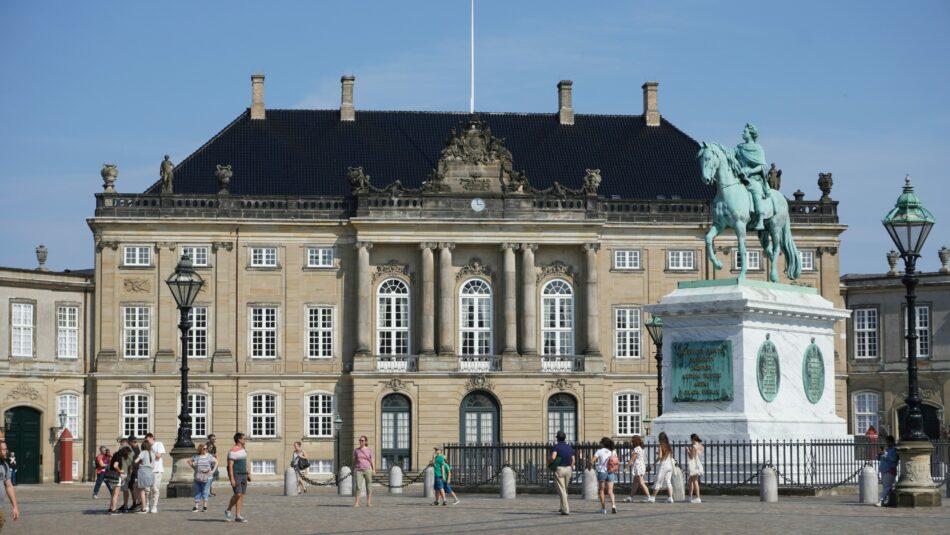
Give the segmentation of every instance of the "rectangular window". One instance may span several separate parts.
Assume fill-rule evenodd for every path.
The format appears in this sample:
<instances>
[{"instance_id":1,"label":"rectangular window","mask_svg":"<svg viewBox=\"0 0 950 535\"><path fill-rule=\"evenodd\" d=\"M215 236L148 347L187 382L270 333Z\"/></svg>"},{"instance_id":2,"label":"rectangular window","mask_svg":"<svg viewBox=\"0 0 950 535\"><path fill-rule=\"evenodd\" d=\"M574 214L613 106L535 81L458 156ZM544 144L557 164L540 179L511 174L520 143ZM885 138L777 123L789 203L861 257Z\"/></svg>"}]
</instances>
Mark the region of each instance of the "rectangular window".
<instances>
[{"instance_id":1,"label":"rectangular window","mask_svg":"<svg viewBox=\"0 0 950 535\"><path fill-rule=\"evenodd\" d=\"M203 438L207 437L208 431L208 396L198 393L189 393L189 409L192 420L192 436L196 438Z\"/></svg>"},{"instance_id":2,"label":"rectangular window","mask_svg":"<svg viewBox=\"0 0 950 535\"><path fill-rule=\"evenodd\" d=\"M668 270L691 270L695 269L694 264L694 251L690 250L671 250L667 252L668 258Z\"/></svg>"},{"instance_id":3,"label":"rectangular window","mask_svg":"<svg viewBox=\"0 0 950 535\"><path fill-rule=\"evenodd\" d=\"M206 246L185 246L181 247L181 256L183 256L187 254L191 260L194 267L205 267L209 266L209 248Z\"/></svg>"},{"instance_id":4,"label":"rectangular window","mask_svg":"<svg viewBox=\"0 0 950 535\"><path fill-rule=\"evenodd\" d=\"M276 395L268 394L259 394L251 396L251 437L276 437L277 415L277 400Z\"/></svg>"},{"instance_id":5,"label":"rectangular window","mask_svg":"<svg viewBox=\"0 0 950 535\"><path fill-rule=\"evenodd\" d=\"M311 247L307 249L307 267L314 268L330 268L334 267L333 263L334 259L334 251L332 247Z\"/></svg>"},{"instance_id":6,"label":"rectangular window","mask_svg":"<svg viewBox=\"0 0 950 535\"><path fill-rule=\"evenodd\" d=\"M761 270L761 254L759 250L746 250L746 270ZM737 270L741 269L739 262L739 255L737 249L733 251L733 269Z\"/></svg>"},{"instance_id":7,"label":"rectangular window","mask_svg":"<svg viewBox=\"0 0 950 535\"><path fill-rule=\"evenodd\" d=\"M277 251L276 247L253 247L251 250L251 267L277 267Z\"/></svg>"},{"instance_id":8,"label":"rectangular window","mask_svg":"<svg viewBox=\"0 0 950 535\"><path fill-rule=\"evenodd\" d=\"M640 394L630 393L625 394L618 394L615 398L616 427L618 436L629 436L641 434L641 402L642 398Z\"/></svg>"},{"instance_id":9,"label":"rectangular window","mask_svg":"<svg viewBox=\"0 0 950 535\"><path fill-rule=\"evenodd\" d=\"M79 396L75 394L63 394L58 397L58 410L56 415L66 413L66 426L74 438L79 438L81 430L79 424Z\"/></svg>"},{"instance_id":10,"label":"rectangular window","mask_svg":"<svg viewBox=\"0 0 950 535\"><path fill-rule=\"evenodd\" d=\"M128 306L123 308L123 345L125 358L147 358L149 354L150 307Z\"/></svg>"},{"instance_id":11,"label":"rectangular window","mask_svg":"<svg viewBox=\"0 0 950 535\"><path fill-rule=\"evenodd\" d=\"M814 262L815 254L813 250L807 250L801 251L800 249L799 254L800 262L802 271L815 271L815 264Z\"/></svg>"},{"instance_id":12,"label":"rectangular window","mask_svg":"<svg viewBox=\"0 0 950 535\"><path fill-rule=\"evenodd\" d=\"M307 329L308 345L308 358L331 358L333 355L333 311L332 307L311 307L307 309L308 319Z\"/></svg>"},{"instance_id":13,"label":"rectangular window","mask_svg":"<svg viewBox=\"0 0 950 535\"><path fill-rule=\"evenodd\" d=\"M636 270L641 268L640 255L640 250L614 250L614 269L619 270Z\"/></svg>"},{"instance_id":14,"label":"rectangular window","mask_svg":"<svg viewBox=\"0 0 950 535\"><path fill-rule=\"evenodd\" d=\"M277 358L277 309L274 307L254 307L251 312L251 358Z\"/></svg>"},{"instance_id":15,"label":"rectangular window","mask_svg":"<svg viewBox=\"0 0 950 535\"><path fill-rule=\"evenodd\" d=\"M307 397L307 437L333 437L333 397L328 394L312 394Z\"/></svg>"},{"instance_id":16,"label":"rectangular window","mask_svg":"<svg viewBox=\"0 0 950 535\"><path fill-rule=\"evenodd\" d=\"M78 358L78 307L74 306L59 306L57 309L57 356L60 358Z\"/></svg>"},{"instance_id":17,"label":"rectangular window","mask_svg":"<svg viewBox=\"0 0 950 535\"><path fill-rule=\"evenodd\" d=\"M192 326L188 333L189 337L189 343L188 352L190 358L206 358L208 355L208 307L202 306L198 307L193 307L190 312Z\"/></svg>"},{"instance_id":18,"label":"rectangular window","mask_svg":"<svg viewBox=\"0 0 950 535\"><path fill-rule=\"evenodd\" d=\"M641 324L640 320L641 316L639 308L617 308L615 311L615 331L616 343L615 354L616 358L640 358Z\"/></svg>"},{"instance_id":19,"label":"rectangular window","mask_svg":"<svg viewBox=\"0 0 950 535\"><path fill-rule=\"evenodd\" d=\"M917 340L917 353L918 358L930 358L930 328L931 324L930 315L930 308L927 306L917 306L915 315Z\"/></svg>"},{"instance_id":20,"label":"rectangular window","mask_svg":"<svg viewBox=\"0 0 950 535\"><path fill-rule=\"evenodd\" d=\"M74 481L78 481L79 479L79 461L72 461L71 465L72 479Z\"/></svg>"},{"instance_id":21,"label":"rectangular window","mask_svg":"<svg viewBox=\"0 0 950 535\"><path fill-rule=\"evenodd\" d=\"M310 465L308 469L308 474L331 474L334 472L333 465L333 461L329 459L310 459Z\"/></svg>"},{"instance_id":22,"label":"rectangular window","mask_svg":"<svg viewBox=\"0 0 950 535\"><path fill-rule=\"evenodd\" d=\"M123 249L123 266L151 266L151 246L125 246Z\"/></svg>"},{"instance_id":23,"label":"rectangular window","mask_svg":"<svg viewBox=\"0 0 950 535\"><path fill-rule=\"evenodd\" d=\"M142 437L149 432L149 396L142 394L130 394L123 396L122 411L122 436L127 437L131 435Z\"/></svg>"},{"instance_id":24,"label":"rectangular window","mask_svg":"<svg viewBox=\"0 0 950 535\"><path fill-rule=\"evenodd\" d=\"M871 308L855 309L854 316L855 358L878 358L878 310Z\"/></svg>"},{"instance_id":25,"label":"rectangular window","mask_svg":"<svg viewBox=\"0 0 950 535\"><path fill-rule=\"evenodd\" d=\"M854 435L865 435L872 425L878 431L878 412L880 404L880 394L873 392L862 392L854 395L854 402L855 424Z\"/></svg>"},{"instance_id":26,"label":"rectangular window","mask_svg":"<svg viewBox=\"0 0 950 535\"><path fill-rule=\"evenodd\" d=\"M15 357L33 357L34 349L34 305L31 303L19 303L13 302L11 308L12 317L11 320L12 334L11 343L11 355Z\"/></svg>"},{"instance_id":27,"label":"rectangular window","mask_svg":"<svg viewBox=\"0 0 950 535\"><path fill-rule=\"evenodd\" d=\"M252 459L251 471L252 475L271 475L276 474L276 460L272 459Z\"/></svg>"}]
</instances>

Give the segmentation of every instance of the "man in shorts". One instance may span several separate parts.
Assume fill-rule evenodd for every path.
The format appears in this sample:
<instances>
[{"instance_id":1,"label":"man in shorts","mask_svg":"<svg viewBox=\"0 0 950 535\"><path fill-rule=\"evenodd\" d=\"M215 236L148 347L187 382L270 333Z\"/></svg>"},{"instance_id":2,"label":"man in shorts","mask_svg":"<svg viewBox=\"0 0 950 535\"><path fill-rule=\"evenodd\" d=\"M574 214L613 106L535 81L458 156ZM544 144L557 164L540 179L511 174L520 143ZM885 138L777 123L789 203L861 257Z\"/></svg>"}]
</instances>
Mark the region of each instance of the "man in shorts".
<instances>
[{"instance_id":1,"label":"man in shorts","mask_svg":"<svg viewBox=\"0 0 950 535\"><path fill-rule=\"evenodd\" d=\"M235 508L235 515L232 519L238 522L248 522L241 514L244 496L251 478L248 468L249 461L245 447L247 440L243 433L238 432L234 436L234 446L229 450L227 466L230 483L233 491L233 495L225 512L225 521L232 521L231 509Z\"/></svg>"},{"instance_id":2,"label":"man in shorts","mask_svg":"<svg viewBox=\"0 0 950 535\"><path fill-rule=\"evenodd\" d=\"M2 530L5 518L5 514L3 506L3 498L5 493L12 506L12 518L15 522L19 517L19 511L15 491L10 478L10 469L7 462L8 454L8 448L6 442L0 442L0 530Z\"/></svg>"},{"instance_id":3,"label":"man in shorts","mask_svg":"<svg viewBox=\"0 0 950 535\"><path fill-rule=\"evenodd\" d=\"M460 503L460 500L450 485L451 473L451 468L446 460L442 450L437 447L434 450L433 464L435 477L434 484L436 495L436 501L432 504L437 506L440 502L443 506L447 504L446 494L452 495L454 499L453 505Z\"/></svg>"}]
</instances>

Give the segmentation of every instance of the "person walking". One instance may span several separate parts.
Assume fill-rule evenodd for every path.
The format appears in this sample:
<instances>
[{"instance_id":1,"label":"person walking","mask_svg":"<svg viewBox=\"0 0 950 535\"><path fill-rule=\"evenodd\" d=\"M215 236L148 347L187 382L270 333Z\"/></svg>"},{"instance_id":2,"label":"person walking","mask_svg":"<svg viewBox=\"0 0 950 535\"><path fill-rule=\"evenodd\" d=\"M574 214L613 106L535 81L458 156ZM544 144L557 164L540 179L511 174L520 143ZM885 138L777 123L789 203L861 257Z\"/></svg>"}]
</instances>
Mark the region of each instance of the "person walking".
<instances>
[{"instance_id":1,"label":"person walking","mask_svg":"<svg viewBox=\"0 0 950 535\"><path fill-rule=\"evenodd\" d=\"M594 465L598 483L598 490L601 507L599 513L606 514L606 496L609 496L611 504L611 512L616 515L617 511L613 487L617 480L617 474L619 470L619 461L613 440L608 437L603 437L600 441L600 448L591 456L591 463Z\"/></svg>"},{"instance_id":2,"label":"person walking","mask_svg":"<svg viewBox=\"0 0 950 535\"><path fill-rule=\"evenodd\" d=\"M573 448L565 442L567 436L563 431L559 430L556 434L557 443L551 449L549 467L553 467L555 474L555 481L560 498L560 507L559 511L561 515L570 515L567 490L569 482L572 476L573 468L575 461L575 453Z\"/></svg>"},{"instance_id":3,"label":"person walking","mask_svg":"<svg viewBox=\"0 0 950 535\"><path fill-rule=\"evenodd\" d=\"M234 445L228 452L227 468L229 479L233 493L225 512L225 521L232 521L231 509L235 510L234 520L238 522L247 522L246 518L242 516L242 507L248 484L252 479L248 469L249 462L246 447L247 438L243 433L237 432L233 437Z\"/></svg>"},{"instance_id":4,"label":"person walking","mask_svg":"<svg viewBox=\"0 0 950 535\"><path fill-rule=\"evenodd\" d=\"M889 505L891 492L893 489L897 475L897 469L899 462L899 457L896 450L895 439L891 434L885 437L885 450L878 454L879 468L882 478L882 490L879 501L874 506L881 507L885 505Z\"/></svg>"},{"instance_id":5,"label":"person walking","mask_svg":"<svg viewBox=\"0 0 950 535\"><path fill-rule=\"evenodd\" d=\"M145 505L137 502L138 493L136 492L138 472L134 465L141 451L138 445L137 439L134 435L130 435L127 439L127 443L130 448L132 453L131 457L133 465L129 470L128 481L128 489L130 492L132 499L132 505L129 507L128 512L136 512Z\"/></svg>"},{"instance_id":6,"label":"person walking","mask_svg":"<svg viewBox=\"0 0 950 535\"><path fill-rule=\"evenodd\" d=\"M149 502L142 505L151 513L157 513L159 497L161 493L161 485L164 472L164 459L166 452L165 446L161 441L157 441L152 433L147 433L144 439L150 443L150 450L154 456L153 471L153 481L149 495Z\"/></svg>"},{"instance_id":7,"label":"person walking","mask_svg":"<svg viewBox=\"0 0 950 535\"><path fill-rule=\"evenodd\" d=\"M93 491L92 499L98 499L98 494L102 484L105 483L110 496L112 495L113 488L110 480L106 480L105 477L111 463L111 452L104 446L100 446L99 453L95 458L95 466L96 480Z\"/></svg>"},{"instance_id":8,"label":"person walking","mask_svg":"<svg viewBox=\"0 0 950 535\"><path fill-rule=\"evenodd\" d=\"M460 503L460 500L452 488L450 483L452 470L444 455L444 453L439 447L435 447L432 463L434 469L435 481L434 487L436 492L436 501L432 505L438 505L440 495L442 505L446 505L447 499L447 495L451 495L454 500L453 505Z\"/></svg>"},{"instance_id":9,"label":"person walking","mask_svg":"<svg viewBox=\"0 0 950 535\"><path fill-rule=\"evenodd\" d=\"M699 480L704 474L704 468L702 460L704 449L702 441L696 433L690 435L691 445L687 454L688 458L687 466L688 470L688 477L689 499L689 503L701 503Z\"/></svg>"},{"instance_id":10,"label":"person walking","mask_svg":"<svg viewBox=\"0 0 950 535\"><path fill-rule=\"evenodd\" d=\"M359 446L353 451L354 467L356 474L356 492L355 501L353 507L359 507L361 491L365 488L367 497L367 506L372 507L372 480L375 470L373 449L368 446L368 438L364 435L359 438Z\"/></svg>"},{"instance_id":11,"label":"person walking","mask_svg":"<svg viewBox=\"0 0 950 535\"><path fill-rule=\"evenodd\" d=\"M208 507L209 491L212 480L212 475L217 469L217 461L214 456L210 455L206 444L202 443L197 446L197 454L188 460L188 464L194 471L194 478L193 483L195 504L191 512L206 512Z\"/></svg>"},{"instance_id":12,"label":"person walking","mask_svg":"<svg viewBox=\"0 0 950 535\"><path fill-rule=\"evenodd\" d=\"M291 466L295 471L297 480L298 494L302 493L306 493L307 489L303 477L302 471L308 469L310 464L306 452L303 450L301 442L297 441L293 443L294 450L292 454Z\"/></svg>"},{"instance_id":13,"label":"person walking","mask_svg":"<svg viewBox=\"0 0 950 535\"><path fill-rule=\"evenodd\" d=\"M216 466L220 467L220 460L218 456L216 445L216 437L213 433L208 436L207 449L208 453L214 457L215 459ZM219 468L216 468L212 475L208 490L208 494L212 497L216 496L213 490L213 485L216 480L219 479Z\"/></svg>"},{"instance_id":14,"label":"person walking","mask_svg":"<svg viewBox=\"0 0 950 535\"><path fill-rule=\"evenodd\" d=\"M110 467L109 476L116 481L112 491L109 513L115 515L130 511L128 507L131 489L129 485L130 479L130 475L133 465L132 450L126 441L121 441L124 443L110 460ZM120 509L116 509L120 492L123 496L123 504ZM118 477L117 481L114 477Z\"/></svg>"},{"instance_id":15,"label":"person walking","mask_svg":"<svg viewBox=\"0 0 950 535\"><path fill-rule=\"evenodd\" d=\"M142 446L140 452L135 460L135 467L136 476L135 487L138 495L140 507L138 513L145 514L149 512L149 503L154 481L154 455L151 450L151 443L148 439L142 441Z\"/></svg>"},{"instance_id":16,"label":"person walking","mask_svg":"<svg viewBox=\"0 0 950 535\"><path fill-rule=\"evenodd\" d=\"M8 447L6 442L0 442L0 530L1 532L5 521L5 513L3 503L4 494L12 506L12 517L13 521L17 521L20 515L15 491L12 482L10 478L11 472L8 462Z\"/></svg>"},{"instance_id":17,"label":"person walking","mask_svg":"<svg viewBox=\"0 0 950 535\"><path fill-rule=\"evenodd\" d=\"M625 502L633 502L637 490L642 489L645 496L644 502L649 501L650 493L645 481L646 468L642 446L643 446L642 438L638 435L634 435L631 440L631 446L632 450L629 457L628 462L631 472L631 491L629 496L624 499Z\"/></svg>"},{"instance_id":18,"label":"person walking","mask_svg":"<svg viewBox=\"0 0 950 535\"><path fill-rule=\"evenodd\" d=\"M656 463L659 465L659 469L656 482L655 482L653 495L648 498L649 503L655 502L657 496L660 490L664 488L668 490L669 496L667 500L668 503L674 503L672 483L673 461L672 449L667 436L664 432L659 435L659 450Z\"/></svg>"}]
</instances>

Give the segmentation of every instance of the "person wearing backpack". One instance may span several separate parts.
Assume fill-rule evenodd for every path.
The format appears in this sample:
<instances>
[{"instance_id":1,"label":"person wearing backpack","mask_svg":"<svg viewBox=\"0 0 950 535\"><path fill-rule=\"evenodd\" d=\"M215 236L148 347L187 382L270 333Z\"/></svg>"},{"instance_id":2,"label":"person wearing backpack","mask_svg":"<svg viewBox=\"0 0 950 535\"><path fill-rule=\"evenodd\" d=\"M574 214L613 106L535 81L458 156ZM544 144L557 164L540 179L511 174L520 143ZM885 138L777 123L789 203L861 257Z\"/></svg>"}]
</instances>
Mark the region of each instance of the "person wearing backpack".
<instances>
[{"instance_id":1,"label":"person wearing backpack","mask_svg":"<svg viewBox=\"0 0 950 535\"><path fill-rule=\"evenodd\" d=\"M310 463L307 454L303 449L300 440L293 443L294 450L292 453L291 466L295 471L298 488L298 494L306 493L307 490L304 479L303 472L309 469Z\"/></svg>"},{"instance_id":2,"label":"person wearing backpack","mask_svg":"<svg viewBox=\"0 0 950 535\"><path fill-rule=\"evenodd\" d=\"M606 514L605 490L610 499L611 505L611 512L616 515L617 511L613 487L616 482L620 464L613 440L607 437L603 437L600 441L600 448L593 455L591 461L594 465L597 476L599 491L599 496L601 507L599 513Z\"/></svg>"}]
</instances>

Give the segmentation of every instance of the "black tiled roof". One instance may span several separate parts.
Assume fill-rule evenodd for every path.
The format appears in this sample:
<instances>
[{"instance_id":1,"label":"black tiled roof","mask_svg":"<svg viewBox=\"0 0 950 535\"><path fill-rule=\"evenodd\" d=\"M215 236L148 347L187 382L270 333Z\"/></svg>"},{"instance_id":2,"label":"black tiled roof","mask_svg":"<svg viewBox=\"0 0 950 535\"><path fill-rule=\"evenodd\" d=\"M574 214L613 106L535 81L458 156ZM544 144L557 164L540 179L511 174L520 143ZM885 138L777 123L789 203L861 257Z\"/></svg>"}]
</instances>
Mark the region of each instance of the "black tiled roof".
<instances>
[{"instance_id":1,"label":"black tiled roof","mask_svg":"<svg viewBox=\"0 0 950 535\"><path fill-rule=\"evenodd\" d=\"M435 167L452 129L461 130L468 118L467 113L379 111L357 111L355 122L340 122L338 110L267 110L265 120L251 120L247 111L175 168L174 188L176 193L217 194L216 164L232 164L231 194L245 195L346 196L351 192L346 178L347 167L361 166L376 187L384 187L398 179L405 188L418 188ZM482 113L480 118L512 153L514 170L524 170L531 185L539 190L549 187L556 181L569 188L580 189L587 168L600 168L603 179L599 195L633 199L673 198L711 200L715 190L702 184L696 155L698 143L665 120L657 127L648 127L641 115L575 115L575 125L560 125L556 114ZM155 183L147 193L159 192L161 184Z\"/></svg>"}]
</instances>

